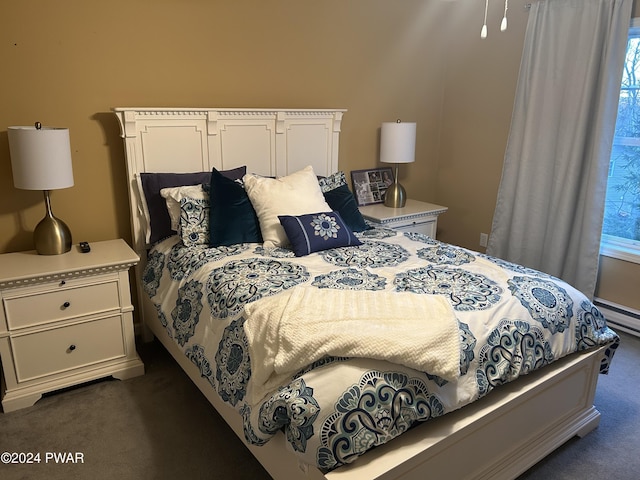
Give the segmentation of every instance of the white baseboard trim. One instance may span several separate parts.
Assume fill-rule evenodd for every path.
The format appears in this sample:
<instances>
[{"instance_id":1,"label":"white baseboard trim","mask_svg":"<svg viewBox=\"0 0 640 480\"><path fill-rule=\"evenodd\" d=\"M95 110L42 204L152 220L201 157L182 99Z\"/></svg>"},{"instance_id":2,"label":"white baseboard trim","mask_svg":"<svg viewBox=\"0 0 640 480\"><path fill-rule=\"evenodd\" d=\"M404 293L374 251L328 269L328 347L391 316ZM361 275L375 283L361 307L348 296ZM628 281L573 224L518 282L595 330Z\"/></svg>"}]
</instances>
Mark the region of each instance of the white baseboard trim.
<instances>
[{"instance_id":1,"label":"white baseboard trim","mask_svg":"<svg viewBox=\"0 0 640 480\"><path fill-rule=\"evenodd\" d=\"M640 337L640 311L599 298L595 298L594 302L598 308L603 314L606 317L608 325L613 329L622 331Z\"/></svg>"}]
</instances>

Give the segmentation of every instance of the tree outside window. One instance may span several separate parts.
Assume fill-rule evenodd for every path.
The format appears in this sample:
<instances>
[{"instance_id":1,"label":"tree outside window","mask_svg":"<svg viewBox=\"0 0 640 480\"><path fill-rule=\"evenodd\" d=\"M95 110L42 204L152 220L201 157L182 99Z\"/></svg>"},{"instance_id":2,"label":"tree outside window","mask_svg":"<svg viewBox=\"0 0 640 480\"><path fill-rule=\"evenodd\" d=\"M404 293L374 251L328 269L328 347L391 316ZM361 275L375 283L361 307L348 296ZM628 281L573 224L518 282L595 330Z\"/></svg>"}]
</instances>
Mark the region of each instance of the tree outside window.
<instances>
[{"instance_id":1,"label":"tree outside window","mask_svg":"<svg viewBox=\"0 0 640 480\"><path fill-rule=\"evenodd\" d=\"M640 246L640 27L633 27L630 31L626 57L621 86L614 141L611 155L607 188L603 232L605 236L616 237L615 240Z\"/></svg>"}]
</instances>

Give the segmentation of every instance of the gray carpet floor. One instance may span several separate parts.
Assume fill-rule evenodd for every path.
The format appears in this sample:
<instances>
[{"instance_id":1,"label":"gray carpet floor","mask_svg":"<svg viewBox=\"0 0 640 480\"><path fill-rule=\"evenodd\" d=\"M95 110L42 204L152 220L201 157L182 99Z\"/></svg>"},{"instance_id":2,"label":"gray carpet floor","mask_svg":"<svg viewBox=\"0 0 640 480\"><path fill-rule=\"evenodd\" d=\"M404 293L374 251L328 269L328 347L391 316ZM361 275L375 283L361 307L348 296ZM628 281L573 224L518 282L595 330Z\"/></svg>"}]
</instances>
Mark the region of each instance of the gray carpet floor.
<instances>
[{"instance_id":1,"label":"gray carpet floor","mask_svg":"<svg viewBox=\"0 0 640 480\"><path fill-rule=\"evenodd\" d=\"M41 453L41 462L35 465L0 464L0 480L35 479L183 479L269 479L267 475L187 377L158 343L144 345L138 350L145 364L146 375L125 381L103 380L47 395L32 407L0 415L0 451ZM596 404L602 414L600 426L584 438L571 440L517 480L596 479L637 480L640 476L640 339L622 333L622 345L616 354L610 374L599 378ZM46 453L70 453L84 463L57 464L51 459L45 464Z\"/></svg>"}]
</instances>

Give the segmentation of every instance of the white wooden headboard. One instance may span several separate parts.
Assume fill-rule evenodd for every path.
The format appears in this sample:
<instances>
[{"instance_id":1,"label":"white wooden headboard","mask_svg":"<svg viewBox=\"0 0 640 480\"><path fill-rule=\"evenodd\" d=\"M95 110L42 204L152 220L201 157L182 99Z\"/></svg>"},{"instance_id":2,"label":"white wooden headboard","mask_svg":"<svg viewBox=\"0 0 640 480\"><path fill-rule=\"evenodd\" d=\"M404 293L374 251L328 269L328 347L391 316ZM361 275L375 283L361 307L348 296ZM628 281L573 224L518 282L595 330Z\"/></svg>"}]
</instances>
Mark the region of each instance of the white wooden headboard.
<instances>
[{"instance_id":1,"label":"white wooden headboard","mask_svg":"<svg viewBox=\"0 0 640 480\"><path fill-rule=\"evenodd\" d=\"M284 176L311 164L318 175L326 175L337 171L340 127L344 110L181 108L114 108L124 141L131 211L132 232L135 248L141 253L146 247L142 233L137 182L138 174L146 172L171 172L178 173L211 171L213 167L224 171L246 164L248 172L271 176Z\"/></svg>"},{"instance_id":2,"label":"white wooden headboard","mask_svg":"<svg viewBox=\"0 0 640 480\"><path fill-rule=\"evenodd\" d=\"M344 109L249 109L227 108L114 108L124 141L130 206L133 247L142 259L136 270L139 292L141 287L140 280L146 257L146 239L142 226L145 222L139 195L138 178L140 173L156 173L163 172L182 173L212 171L213 166L220 171L246 165L248 172L269 176L284 176L311 164L317 175L327 175L338 171L339 136Z\"/></svg>"}]
</instances>

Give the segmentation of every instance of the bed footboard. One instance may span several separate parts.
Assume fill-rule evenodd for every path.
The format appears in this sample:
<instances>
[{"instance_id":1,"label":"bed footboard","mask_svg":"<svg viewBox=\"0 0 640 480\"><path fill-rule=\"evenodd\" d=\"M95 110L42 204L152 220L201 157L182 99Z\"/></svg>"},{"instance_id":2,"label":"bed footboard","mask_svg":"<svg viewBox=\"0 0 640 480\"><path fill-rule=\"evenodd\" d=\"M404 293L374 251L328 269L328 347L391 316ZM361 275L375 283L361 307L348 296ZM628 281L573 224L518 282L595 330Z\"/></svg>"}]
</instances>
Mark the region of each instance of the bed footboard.
<instances>
[{"instance_id":1,"label":"bed footboard","mask_svg":"<svg viewBox=\"0 0 640 480\"><path fill-rule=\"evenodd\" d=\"M388 443L370 451L353 464L341 467L325 475L314 467L301 464L286 445L284 435L280 434L262 447L246 445L249 450L274 479L289 480L295 478L312 480L319 479L385 479L422 480L427 477L484 480L505 480L515 478L575 435L583 436L598 426L600 414L593 405L600 365L606 346L595 350L572 355L495 390L475 403L419 426ZM198 370L167 335L159 323L151 321L147 325L243 442L244 438L241 416L223 402L207 381L201 377ZM155 307L145 299L142 304L148 319L155 315Z\"/></svg>"}]
</instances>

